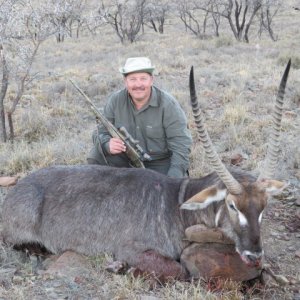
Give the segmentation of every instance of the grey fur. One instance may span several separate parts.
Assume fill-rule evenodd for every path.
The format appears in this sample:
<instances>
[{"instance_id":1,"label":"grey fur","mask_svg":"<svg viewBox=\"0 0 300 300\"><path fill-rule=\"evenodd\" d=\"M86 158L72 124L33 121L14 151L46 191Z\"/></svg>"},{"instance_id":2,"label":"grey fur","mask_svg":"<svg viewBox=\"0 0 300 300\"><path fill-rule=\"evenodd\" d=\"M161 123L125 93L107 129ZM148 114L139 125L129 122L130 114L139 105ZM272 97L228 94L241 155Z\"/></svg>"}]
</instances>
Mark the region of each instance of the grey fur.
<instances>
[{"instance_id":1,"label":"grey fur","mask_svg":"<svg viewBox=\"0 0 300 300\"><path fill-rule=\"evenodd\" d=\"M147 169L124 169L93 165L83 165L81 166L55 166L42 169L32 173L20 181L8 194L3 205L2 216L4 229L3 234L7 242L15 244L34 242L40 243L53 253L58 253L68 250L72 250L89 255L94 255L104 252L112 253L119 260L125 260L131 265L135 265L135 259L137 255L147 250L153 250L162 255L178 260L182 251L189 243L185 240L184 230L194 224L203 223L210 227L214 227L214 218L219 208L224 206L224 201L212 204L203 211L188 211L180 209L180 204L201 190L213 184L223 185L215 173L200 179L174 179ZM224 208L220 224L226 231L230 230L231 226ZM255 181L251 176L232 172L235 177ZM231 232L231 237L237 235Z\"/></svg>"}]
</instances>

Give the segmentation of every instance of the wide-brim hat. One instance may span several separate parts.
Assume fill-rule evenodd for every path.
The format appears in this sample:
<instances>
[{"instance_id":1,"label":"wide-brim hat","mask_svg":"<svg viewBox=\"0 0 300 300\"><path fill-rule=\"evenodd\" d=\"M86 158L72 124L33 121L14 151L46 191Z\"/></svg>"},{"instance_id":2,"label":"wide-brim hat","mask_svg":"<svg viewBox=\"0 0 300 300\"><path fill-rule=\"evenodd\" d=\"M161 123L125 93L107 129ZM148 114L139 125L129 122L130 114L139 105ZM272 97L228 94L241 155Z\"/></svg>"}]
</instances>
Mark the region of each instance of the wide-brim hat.
<instances>
[{"instance_id":1,"label":"wide-brim hat","mask_svg":"<svg viewBox=\"0 0 300 300\"><path fill-rule=\"evenodd\" d=\"M156 67L152 66L150 59L146 57L132 57L134 58L129 58L127 59L125 64L124 67L120 68L119 71L124 75L126 75L130 73L140 72L144 72L152 74L155 68Z\"/></svg>"}]
</instances>

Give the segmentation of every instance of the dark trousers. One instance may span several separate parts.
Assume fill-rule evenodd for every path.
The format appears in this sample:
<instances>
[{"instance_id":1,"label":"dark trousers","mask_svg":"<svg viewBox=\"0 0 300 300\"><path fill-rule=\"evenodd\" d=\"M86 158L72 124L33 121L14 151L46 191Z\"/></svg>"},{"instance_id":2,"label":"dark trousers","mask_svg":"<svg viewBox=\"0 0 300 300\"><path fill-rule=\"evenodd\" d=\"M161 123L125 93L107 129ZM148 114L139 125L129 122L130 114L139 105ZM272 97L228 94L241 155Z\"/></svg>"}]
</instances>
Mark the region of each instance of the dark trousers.
<instances>
[{"instance_id":1,"label":"dark trousers","mask_svg":"<svg viewBox=\"0 0 300 300\"><path fill-rule=\"evenodd\" d=\"M128 168L132 167L129 160L126 155L124 153L116 155L105 155L99 151L96 147L93 147L88 156L87 159L88 164L92 164L107 165L115 167L123 167ZM165 158L167 159L154 160L150 162L144 162L145 168L147 168L158 172L163 174L167 174L170 166L170 158Z\"/></svg>"}]
</instances>

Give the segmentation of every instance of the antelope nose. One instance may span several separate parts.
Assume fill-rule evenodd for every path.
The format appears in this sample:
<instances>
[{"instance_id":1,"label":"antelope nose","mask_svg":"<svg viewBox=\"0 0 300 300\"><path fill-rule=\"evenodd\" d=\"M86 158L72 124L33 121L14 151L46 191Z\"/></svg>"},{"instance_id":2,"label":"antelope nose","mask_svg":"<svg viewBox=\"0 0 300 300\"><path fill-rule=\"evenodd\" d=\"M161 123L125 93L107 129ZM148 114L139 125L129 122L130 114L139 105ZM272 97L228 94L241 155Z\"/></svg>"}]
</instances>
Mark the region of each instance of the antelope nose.
<instances>
[{"instance_id":1,"label":"antelope nose","mask_svg":"<svg viewBox=\"0 0 300 300\"><path fill-rule=\"evenodd\" d=\"M262 255L260 254L247 254L246 256L251 265L255 266L259 266L261 262Z\"/></svg>"}]
</instances>

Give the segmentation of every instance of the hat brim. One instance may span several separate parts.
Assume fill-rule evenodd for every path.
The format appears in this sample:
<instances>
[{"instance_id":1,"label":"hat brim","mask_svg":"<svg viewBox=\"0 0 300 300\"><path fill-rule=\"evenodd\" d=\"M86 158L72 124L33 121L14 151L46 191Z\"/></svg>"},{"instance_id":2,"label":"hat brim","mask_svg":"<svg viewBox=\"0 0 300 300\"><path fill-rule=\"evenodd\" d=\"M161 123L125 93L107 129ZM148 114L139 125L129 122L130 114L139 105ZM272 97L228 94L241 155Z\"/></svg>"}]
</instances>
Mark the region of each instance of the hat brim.
<instances>
[{"instance_id":1,"label":"hat brim","mask_svg":"<svg viewBox=\"0 0 300 300\"><path fill-rule=\"evenodd\" d=\"M120 68L119 70L121 74L126 75L130 74L131 73L144 73L142 72L153 74L154 69L155 70L154 66L153 68L144 68L140 69L126 70L124 68Z\"/></svg>"}]
</instances>

